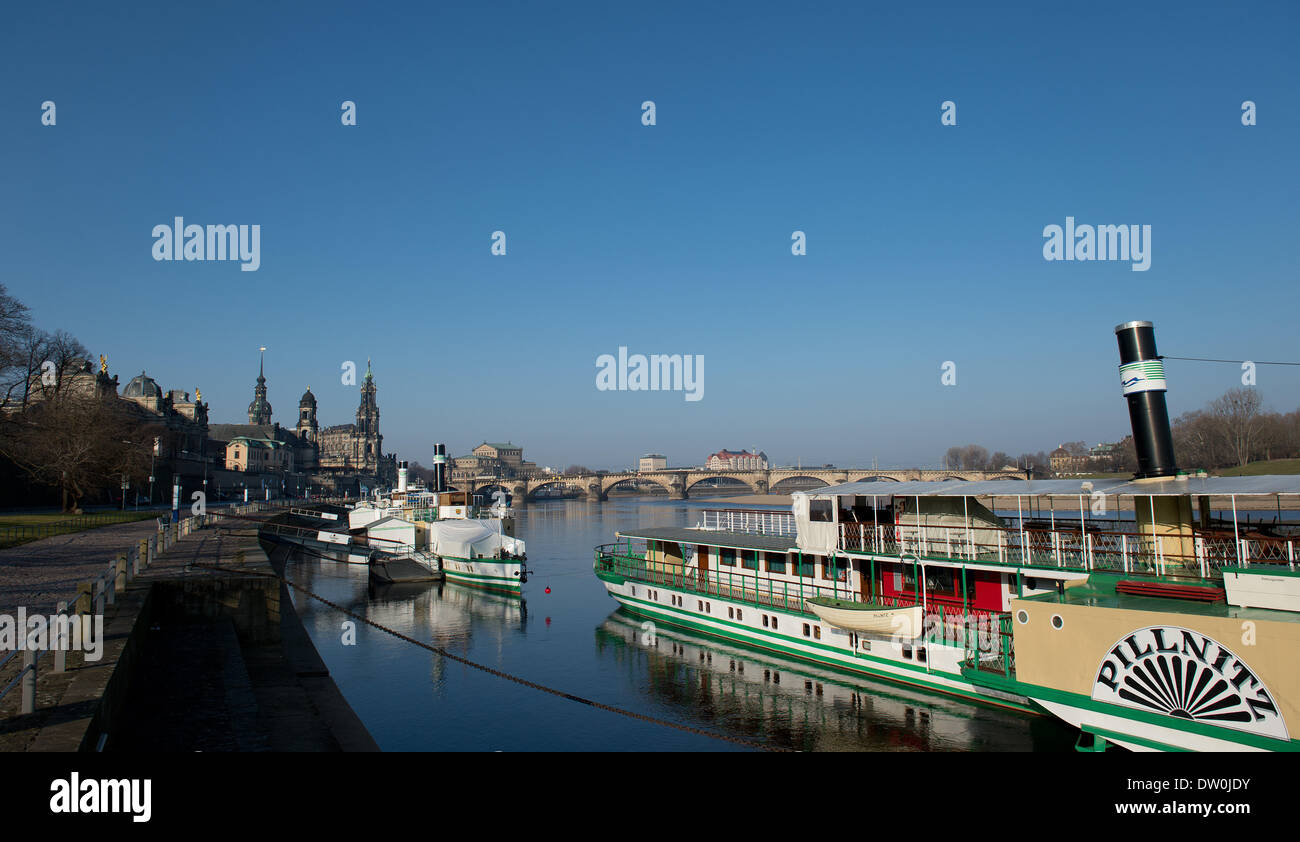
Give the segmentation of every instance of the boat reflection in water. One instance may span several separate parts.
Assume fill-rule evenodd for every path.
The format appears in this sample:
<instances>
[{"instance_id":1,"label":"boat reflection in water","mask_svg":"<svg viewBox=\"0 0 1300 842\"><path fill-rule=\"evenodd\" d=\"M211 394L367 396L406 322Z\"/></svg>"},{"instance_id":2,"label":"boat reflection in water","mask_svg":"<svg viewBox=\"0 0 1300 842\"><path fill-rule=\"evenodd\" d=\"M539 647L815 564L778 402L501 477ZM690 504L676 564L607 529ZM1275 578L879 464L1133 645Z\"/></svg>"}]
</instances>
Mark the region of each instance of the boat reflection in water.
<instances>
[{"instance_id":1,"label":"boat reflection in water","mask_svg":"<svg viewBox=\"0 0 1300 842\"><path fill-rule=\"evenodd\" d=\"M290 560L289 577L302 587L330 599L351 612L381 626L454 651L465 650L474 636L494 638L497 645L503 645L510 637L526 631L527 613L526 600L517 595L503 594L445 582L398 583L383 585L368 581L366 568L352 565L337 565L296 553ZM331 620L341 619L332 609L297 593L294 598L300 614ZM393 638L393 643L410 646Z\"/></svg>"},{"instance_id":2,"label":"boat reflection in water","mask_svg":"<svg viewBox=\"0 0 1300 842\"><path fill-rule=\"evenodd\" d=\"M842 673L759 649L699 636L674 627L651 623L618 610L596 629L597 654L613 658L645 684L652 699L701 721L721 734L803 751L890 751L1067 750L1073 747L1074 733L1049 718L1026 715Z\"/></svg>"}]
</instances>

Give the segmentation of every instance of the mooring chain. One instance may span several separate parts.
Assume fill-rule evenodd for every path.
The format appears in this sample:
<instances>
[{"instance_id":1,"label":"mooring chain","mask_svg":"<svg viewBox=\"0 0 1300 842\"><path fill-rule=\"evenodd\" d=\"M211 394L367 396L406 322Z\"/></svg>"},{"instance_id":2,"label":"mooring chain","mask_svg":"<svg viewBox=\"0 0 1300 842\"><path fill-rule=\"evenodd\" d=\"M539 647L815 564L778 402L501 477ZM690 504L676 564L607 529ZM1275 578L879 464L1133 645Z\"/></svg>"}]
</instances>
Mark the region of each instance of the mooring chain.
<instances>
[{"instance_id":1,"label":"mooring chain","mask_svg":"<svg viewBox=\"0 0 1300 842\"><path fill-rule=\"evenodd\" d=\"M793 750L718 733L624 709L563 691L478 663L375 622L305 588L277 573L266 574L215 565L195 565L214 570L236 573L273 576L286 585L358 621L366 624L397 638L464 665L489 674L533 689L619 715L714 739L721 740L765 751L784 752Z\"/></svg>"}]
</instances>

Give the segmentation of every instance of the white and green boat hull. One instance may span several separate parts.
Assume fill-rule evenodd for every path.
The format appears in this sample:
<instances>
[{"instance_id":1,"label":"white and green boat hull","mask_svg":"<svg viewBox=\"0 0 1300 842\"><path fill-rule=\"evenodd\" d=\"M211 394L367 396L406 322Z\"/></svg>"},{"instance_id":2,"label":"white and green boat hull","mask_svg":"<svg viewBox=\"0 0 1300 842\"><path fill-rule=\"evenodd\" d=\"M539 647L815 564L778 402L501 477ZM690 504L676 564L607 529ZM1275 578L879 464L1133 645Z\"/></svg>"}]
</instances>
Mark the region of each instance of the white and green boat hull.
<instances>
[{"instance_id":1,"label":"white and green boat hull","mask_svg":"<svg viewBox=\"0 0 1300 842\"><path fill-rule=\"evenodd\" d=\"M442 567L446 581L478 588L514 594L519 594L526 579L525 561L519 560L505 560L485 558L476 558L470 559L452 556L442 556Z\"/></svg>"}]
</instances>

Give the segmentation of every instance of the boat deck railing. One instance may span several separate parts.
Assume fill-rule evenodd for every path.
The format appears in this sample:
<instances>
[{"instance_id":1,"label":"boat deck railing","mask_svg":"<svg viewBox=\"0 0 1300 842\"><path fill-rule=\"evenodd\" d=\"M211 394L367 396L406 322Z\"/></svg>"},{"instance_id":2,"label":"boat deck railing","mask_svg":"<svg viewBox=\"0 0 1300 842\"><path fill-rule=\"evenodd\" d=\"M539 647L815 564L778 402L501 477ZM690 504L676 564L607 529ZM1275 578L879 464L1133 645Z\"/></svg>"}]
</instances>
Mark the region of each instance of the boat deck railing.
<instances>
[{"instance_id":1,"label":"boat deck railing","mask_svg":"<svg viewBox=\"0 0 1300 842\"><path fill-rule=\"evenodd\" d=\"M1189 536L1101 530L1061 524L1056 529L892 524L840 523L840 548L846 551L1027 567L1042 567L1078 571L1104 570L1132 574L1208 579L1225 566L1244 567L1266 565L1295 570L1297 557L1296 537L1270 537L1257 534L1235 537L1204 532Z\"/></svg>"},{"instance_id":2,"label":"boat deck railing","mask_svg":"<svg viewBox=\"0 0 1300 842\"><path fill-rule=\"evenodd\" d=\"M814 620L820 619L808 606L808 601L818 597L861 602L861 595L842 586L820 585L811 581L792 583L745 573L688 568L651 561L624 543L610 543L595 548L595 569L648 585L660 585L693 594L700 598L716 597L744 603L759 608L769 608L804 614ZM909 644L934 643L1001 652L999 630L1009 627L1008 614L971 608L963 608L909 598L877 597L871 604L892 607L924 607L923 628L916 637L907 639ZM862 637L891 637L863 633Z\"/></svg>"},{"instance_id":3,"label":"boat deck railing","mask_svg":"<svg viewBox=\"0 0 1300 842\"><path fill-rule=\"evenodd\" d=\"M769 607L810 614L805 601L820 596L845 599L852 597L843 586L836 588L831 585L821 586L810 581L798 583L783 582L743 573L717 570L699 570L695 568L650 561L644 556L628 549L627 544L605 544L596 548L596 569L638 581L671 587L702 596L715 596L762 607Z\"/></svg>"},{"instance_id":4,"label":"boat deck railing","mask_svg":"<svg viewBox=\"0 0 1300 842\"><path fill-rule=\"evenodd\" d=\"M771 535L786 537L795 537L797 533L793 513L782 511L768 511L745 509L705 509L702 514L702 519L696 528L711 531L723 531L747 534Z\"/></svg>"},{"instance_id":5,"label":"boat deck railing","mask_svg":"<svg viewBox=\"0 0 1300 842\"><path fill-rule=\"evenodd\" d=\"M996 626L991 627L987 636L981 635L977 641L967 639L965 657L962 663L963 668L1001 676L1008 679L1015 679L1015 669L1014 636L1010 614L998 614Z\"/></svg>"}]
</instances>

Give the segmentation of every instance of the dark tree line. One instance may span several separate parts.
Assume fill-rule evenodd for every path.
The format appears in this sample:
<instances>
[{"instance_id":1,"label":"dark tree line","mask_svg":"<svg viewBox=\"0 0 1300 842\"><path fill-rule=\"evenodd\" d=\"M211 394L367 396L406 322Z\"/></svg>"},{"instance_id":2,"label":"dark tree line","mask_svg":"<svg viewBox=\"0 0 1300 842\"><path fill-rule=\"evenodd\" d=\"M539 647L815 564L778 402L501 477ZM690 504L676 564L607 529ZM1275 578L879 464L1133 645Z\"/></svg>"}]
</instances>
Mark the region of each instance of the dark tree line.
<instances>
[{"instance_id":1,"label":"dark tree line","mask_svg":"<svg viewBox=\"0 0 1300 842\"><path fill-rule=\"evenodd\" d=\"M1254 461L1300 457L1300 409L1285 413L1264 410L1262 394L1254 386L1231 389L1202 409L1184 413L1171 422L1176 460L1183 469L1217 469L1244 465ZM991 454L979 444L949 447L944 457L944 468L964 470L1000 470L1009 465L1021 470L1030 467L1035 476L1050 476L1050 455L1042 451L1011 457L1001 451ZM1136 451L1129 435L1111 453L1088 462L1088 470L1098 472L1134 472L1137 467ZM1063 443L1061 447L1072 457L1086 457L1090 452L1084 441Z\"/></svg>"},{"instance_id":2,"label":"dark tree line","mask_svg":"<svg viewBox=\"0 0 1300 842\"><path fill-rule=\"evenodd\" d=\"M1203 409L1182 414L1172 424L1176 456L1180 465L1209 468L1219 468L1245 465L1249 462L1300 456L1300 409L1284 413L1264 410L1262 394L1255 387L1241 387L1230 390Z\"/></svg>"}]
</instances>

